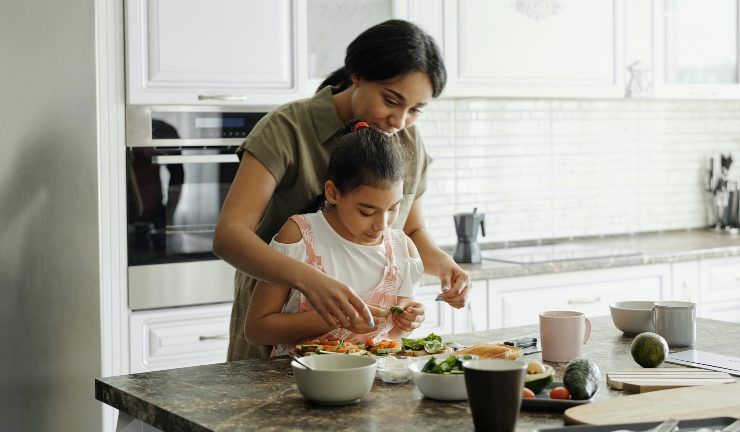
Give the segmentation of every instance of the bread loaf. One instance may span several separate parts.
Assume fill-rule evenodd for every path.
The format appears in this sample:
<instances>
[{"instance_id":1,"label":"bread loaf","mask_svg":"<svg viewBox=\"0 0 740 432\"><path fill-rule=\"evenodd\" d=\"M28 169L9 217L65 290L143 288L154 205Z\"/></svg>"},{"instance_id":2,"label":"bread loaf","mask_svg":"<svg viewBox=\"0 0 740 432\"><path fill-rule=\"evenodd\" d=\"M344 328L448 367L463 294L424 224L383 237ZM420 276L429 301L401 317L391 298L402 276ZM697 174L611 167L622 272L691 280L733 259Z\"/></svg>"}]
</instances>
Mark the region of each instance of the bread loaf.
<instances>
[{"instance_id":1,"label":"bread loaf","mask_svg":"<svg viewBox=\"0 0 740 432\"><path fill-rule=\"evenodd\" d=\"M490 344L482 343L473 345L455 352L456 355L465 354L471 354L479 356L481 358L494 358L515 360L523 356L522 348L499 344Z\"/></svg>"}]
</instances>

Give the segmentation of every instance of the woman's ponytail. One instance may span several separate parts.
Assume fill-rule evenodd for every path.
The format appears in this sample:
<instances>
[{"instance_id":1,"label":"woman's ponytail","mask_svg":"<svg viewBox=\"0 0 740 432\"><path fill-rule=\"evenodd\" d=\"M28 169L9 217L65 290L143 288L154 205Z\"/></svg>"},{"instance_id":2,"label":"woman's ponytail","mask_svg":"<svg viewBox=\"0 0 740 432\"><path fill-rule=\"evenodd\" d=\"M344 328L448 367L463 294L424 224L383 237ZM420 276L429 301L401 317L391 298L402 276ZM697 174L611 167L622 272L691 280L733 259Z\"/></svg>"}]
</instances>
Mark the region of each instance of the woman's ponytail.
<instances>
[{"instance_id":1,"label":"woman's ponytail","mask_svg":"<svg viewBox=\"0 0 740 432\"><path fill-rule=\"evenodd\" d=\"M318 87L317 92L327 86L337 87L338 91L342 91L348 88L352 85L351 77L345 65L341 67L329 75Z\"/></svg>"}]
</instances>

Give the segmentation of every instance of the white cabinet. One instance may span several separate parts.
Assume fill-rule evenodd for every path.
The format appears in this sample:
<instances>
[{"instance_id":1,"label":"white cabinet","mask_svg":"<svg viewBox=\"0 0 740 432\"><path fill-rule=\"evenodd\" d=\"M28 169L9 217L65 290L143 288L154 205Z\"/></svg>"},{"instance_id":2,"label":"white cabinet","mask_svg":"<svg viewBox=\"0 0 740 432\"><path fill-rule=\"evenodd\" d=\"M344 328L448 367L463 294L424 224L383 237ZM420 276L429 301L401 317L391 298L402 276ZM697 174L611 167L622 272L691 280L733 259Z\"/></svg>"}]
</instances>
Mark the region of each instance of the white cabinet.
<instances>
[{"instance_id":1,"label":"white cabinet","mask_svg":"<svg viewBox=\"0 0 740 432\"><path fill-rule=\"evenodd\" d=\"M653 0L653 11L655 75L655 95L660 97L677 98L740 98L740 74L738 58L740 51L738 44L738 0L717 0L710 2L699 0Z\"/></svg>"},{"instance_id":2,"label":"white cabinet","mask_svg":"<svg viewBox=\"0 0 740 432\"><path fill-rule=\"evenodd\" d=\"M700 288L698 298L698 315L707 318L736 322L740 322L740 257L729 257L704 260L700 260Z\"/></svg>"},{"instance_id":3,"label":"white cabinet","mask_svg":"<svg viewBox=\"0 0 740 432\"><path fill-rule=\"evenodd\" d=\"M445 59L450 80L445 96L476 96L591 97L621 97L624 93L623 17L624 7L621 0L580 0L537 2L523 0L513 1L460 0L444 2L444 38Z\"/></svg>"},{"instance_id":4,"label":"white cabinet","mask_svg":"<svg viewBox=\"0 0 740 432\"><path fill-rule=\"evenodd\" d=\"M366 0L349 2L345 0L307 0L307 62L305 72L307 79L306 97L313 94L319 85L330 73L343 66L347 47L352 40L367 28L384 21L402 15L401 6L398 0Z\"/></svg>"},{"instance_id":5,"label":"white cabinet","mask_svg":"<svg viewBox=\"0 0 740 432\"><path fill-rule=\"evenodd\" d=\"M421 286L418 290L415 296L415 300L421 303L425 306L425 319L421 326L412 333L410 337L423 337L432 332L438 334L448 334L453 333L452 308L447 303L440 301L435 301L435 298L441 293L439 284Z\"/></svg>"},{"instance_id":6,"label":"white cabinet","mask_svg":"<svg viewBox=\"0 0 740 432\"><path fill-rule=\"evenodd\" d=\"M221 362L226 361L229 333L231 303L217 305L177 308L137 312L131 312L129 320L130 332L130 373L159 370Z\"/></svg>"},{"instance_id":7,"label":"white cabinet","mask_svg":"<svg viewBox=\"0 0 740 432\"><path fill-rule=\"evenodd\" d=\"M129 104L210 104L237 103L259 106L269 106L289 101L301 97L305 79L298 66L304 64L305 50L300 44L305 44L305 2L298 0L128 0L126 4L127 100Z\"/></svg>"},{"instance_id":8,"label":"white cabinet","mask_svg":"<svg viewBox=\"0 0 740 432\"><path fill-rule=\"evenodd\" d=\"M660 265L639 266L536 276L493 280L489 281L489 296L493 291L492 300L489 304L489 320L492 328L506 327L538 323L538 313L548 310L574 310L582 312L588 316L609 315L609 303L617 301L634 300L661 300L666 298L670 289L670 264Z\"/></svg>"}]
</instances>

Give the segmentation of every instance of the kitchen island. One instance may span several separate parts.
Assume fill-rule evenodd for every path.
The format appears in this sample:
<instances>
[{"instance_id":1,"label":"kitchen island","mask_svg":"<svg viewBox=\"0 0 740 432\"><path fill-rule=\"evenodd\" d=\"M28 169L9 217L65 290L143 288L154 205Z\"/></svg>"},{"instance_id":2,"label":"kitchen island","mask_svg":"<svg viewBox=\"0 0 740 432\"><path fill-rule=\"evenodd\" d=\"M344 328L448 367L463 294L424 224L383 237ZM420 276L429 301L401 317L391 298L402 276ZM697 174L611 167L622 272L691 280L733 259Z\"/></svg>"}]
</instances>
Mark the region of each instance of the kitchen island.
<instances>
[{"instance_id":1,"label":"kitchen island","mask_svg":"<svg viewBox=\"0 0 740 432\"><path fill-rule=\"evenodd\" d=\"M119 430L141 430L139 421L165 431L332 430L473 430L468 402L438 402L424 398L413 383L387 384L376 379L371 392L359 404L337 407L326 407L307 403L298 391L290 371L289 359L271 361L251 360L104 378L95 381L95 398L121 411ZM602 372L600 388L593 400L597 401L623 396L623 392L608 389L604 373L637 367L629 353L632 337L625 336L613 326L609 316L593 318L591 338L584 347L584 356L593 360L600 366ZM740 357L740 324L703 319L697 319L697 343L693 349ZM444 339L467 345L482 342L500 341L539 332L537 324L480 332L452 335ZM526 431L538 428L563 426L562 413L522 411L516 429ZM556 368L556 380L562 377L564 364L549 363ZM524 361L542 358L538 353L525 356Z\"/></svg>"}]
</instances>

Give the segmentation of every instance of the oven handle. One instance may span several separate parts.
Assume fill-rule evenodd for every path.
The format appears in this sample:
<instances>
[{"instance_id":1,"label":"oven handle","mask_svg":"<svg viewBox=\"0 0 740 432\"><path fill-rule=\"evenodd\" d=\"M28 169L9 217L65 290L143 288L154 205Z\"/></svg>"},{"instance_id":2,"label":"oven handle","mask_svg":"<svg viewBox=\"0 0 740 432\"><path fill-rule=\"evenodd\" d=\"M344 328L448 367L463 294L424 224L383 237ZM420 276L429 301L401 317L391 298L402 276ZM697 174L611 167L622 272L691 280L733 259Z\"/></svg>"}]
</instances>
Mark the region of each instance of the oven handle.
<instances>
[{"instance_id":1,"label":"oven handle","mask_svg":"<svg viewBox=\"0 0 740 432\"><path fill-rule=\"evenodd\" d=\"M194 164L217 163L239 163L239 157L235 154L217 154L213 155L158 155L152 156L151 161L154 164L162 165L173 164L189 164L196 163Z\"/></svg>"}]
</instances>

